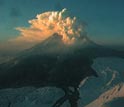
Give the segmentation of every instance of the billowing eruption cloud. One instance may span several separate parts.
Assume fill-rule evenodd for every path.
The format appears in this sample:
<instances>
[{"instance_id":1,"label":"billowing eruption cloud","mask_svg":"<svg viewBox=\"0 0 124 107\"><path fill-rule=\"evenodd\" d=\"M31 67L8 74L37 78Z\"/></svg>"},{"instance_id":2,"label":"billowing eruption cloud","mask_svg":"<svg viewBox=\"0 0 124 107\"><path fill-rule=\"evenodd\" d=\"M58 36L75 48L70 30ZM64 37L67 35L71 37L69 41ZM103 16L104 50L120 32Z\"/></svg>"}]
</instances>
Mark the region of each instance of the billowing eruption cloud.
<instances>
[{"instance_id":1,"label":"billowing eruption cloud","mask_svg":"<svg viewBox=\"0 0 124 107\"><path fill-rule=\"evenodd\" d=\"M26 28L25 27L21 27L15 28L21 32L21 35L15 39L14 40L14 41L19 42L33 43L37 43L42 41L49 37L55 33L58 33L59 37L60 35L62 39L65 44L71 44L75 42L77 40L83 35L85 31L84 26L76 17L70 17L68 13L67 9L63 9L62 11L52 11L43 13L36 16L36 19L30 20L29 21L30 25L31 23L30 27Z\"/></svg>"}]
</instances>

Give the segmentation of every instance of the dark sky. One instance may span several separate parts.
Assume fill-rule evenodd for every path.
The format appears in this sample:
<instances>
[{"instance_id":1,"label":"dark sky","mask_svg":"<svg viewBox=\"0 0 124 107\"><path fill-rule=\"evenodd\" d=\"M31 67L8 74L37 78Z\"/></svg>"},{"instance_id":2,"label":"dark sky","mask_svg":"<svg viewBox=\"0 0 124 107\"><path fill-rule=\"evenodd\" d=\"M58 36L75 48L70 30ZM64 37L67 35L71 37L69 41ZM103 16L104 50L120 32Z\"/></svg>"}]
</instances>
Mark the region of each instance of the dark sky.
<instances>
[{"instance_id":1,"label":"dark sky","mask_svg":"<svg viewBox=\"0 0 124 107\"><path fill-rule=\"evenodd\" d=\"M112 44L123 44L124 46L124 0L60 0L62 1L58 0L0 0L0 41L8 40L12 38L17 37L19 34L19 32L15 30L16 27L29 26L28 21L29 20L35 18L36 15L47 11L60 10L64 8L67 8L70 13L79 18L86 23L87 23L87 26L88 36L92 39L96 41L101 43Z\"/></svg>"}]
</instances>

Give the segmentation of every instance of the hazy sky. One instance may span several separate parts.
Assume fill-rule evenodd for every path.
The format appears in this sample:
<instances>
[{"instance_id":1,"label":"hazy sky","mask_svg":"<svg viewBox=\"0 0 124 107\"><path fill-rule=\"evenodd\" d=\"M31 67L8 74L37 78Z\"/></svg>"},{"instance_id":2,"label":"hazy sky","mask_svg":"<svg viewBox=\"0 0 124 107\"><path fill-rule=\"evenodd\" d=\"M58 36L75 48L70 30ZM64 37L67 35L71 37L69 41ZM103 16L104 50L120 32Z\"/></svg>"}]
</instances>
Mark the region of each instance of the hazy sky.
<instances>
[{"instance_id":1,"label":"hazy sky","mask_svg":"<svg viewBox=\"0 0 124 107\"><path fill-rule=\"evenodd\" d=\"M2 41L9 40L9 39L17 37L19 35L19 31L15 30L16 27L30 26L29 25L27 20L34 19L37 14L42 13L47 11L56 10L61 10L62 8L66 8L75 16L79 18L87 24L87 27L88 35L90 38L99 42L110 44L123 44L124 46L124 0L0 0L0 41Z\"/></svg>"}]
</instances>

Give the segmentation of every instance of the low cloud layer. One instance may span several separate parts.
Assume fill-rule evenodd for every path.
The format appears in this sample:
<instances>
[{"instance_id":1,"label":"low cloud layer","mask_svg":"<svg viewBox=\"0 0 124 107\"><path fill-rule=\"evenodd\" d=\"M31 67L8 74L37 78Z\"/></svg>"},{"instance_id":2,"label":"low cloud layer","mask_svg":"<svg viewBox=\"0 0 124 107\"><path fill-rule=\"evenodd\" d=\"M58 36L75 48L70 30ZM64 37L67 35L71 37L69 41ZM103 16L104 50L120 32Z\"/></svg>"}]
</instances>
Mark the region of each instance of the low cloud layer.
<instances>
[{"instance_id":1,"label":"low cloud layer","mask_svg":"<svg viewBox=\"0 0 124 107\"><path fill-rule=\"evenodd\" d=\"M29 20L30 26L26 28L27 27L21 27L15 28L20 31L21 34L17 38L10 40L19 43L32 43L30 44L38 43L44 40L49 37L55 33L57 33L61 36L64 43L67 44L71 44L78 40L80 37L81 39L83 34L84 36L85 29L85 25L84 25L75 17L70 17L68 13L67 9L64 9L60 11L52 11L43 13L36 16L36 18L37 19Z\"/></svg>"}]
</instances>

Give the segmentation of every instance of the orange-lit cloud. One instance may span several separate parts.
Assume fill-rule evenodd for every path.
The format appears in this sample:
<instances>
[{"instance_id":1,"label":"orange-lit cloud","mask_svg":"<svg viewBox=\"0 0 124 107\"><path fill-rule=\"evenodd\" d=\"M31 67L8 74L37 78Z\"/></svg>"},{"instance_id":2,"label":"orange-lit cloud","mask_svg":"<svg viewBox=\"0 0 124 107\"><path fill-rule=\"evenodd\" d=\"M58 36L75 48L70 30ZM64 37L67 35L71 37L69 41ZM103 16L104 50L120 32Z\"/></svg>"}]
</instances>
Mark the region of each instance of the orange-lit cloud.
<instances>
[{"instance_id":1,"label":"orange-lit cloud","mask_svg":"<svg viewBox=\"0 0 124 107\"><path fill-rule=\"evenodd\" d=\"M71 44L73 43L82 36L85 31L84 26L84 25L79 22L76 17L70 17L68 13L67 9L63 9L62 11L52 11L43 13L36 16L36 19L30 20L29 19L30 27L24 28L26 27L21 27L15 28L21 32L20 36L15 39L11 40L17 42L33 43L37 43L42 41L51 36L52 34L57 33L61 36L62 36L62 39L65 44Z\"/></svg>"}]
</instances>

